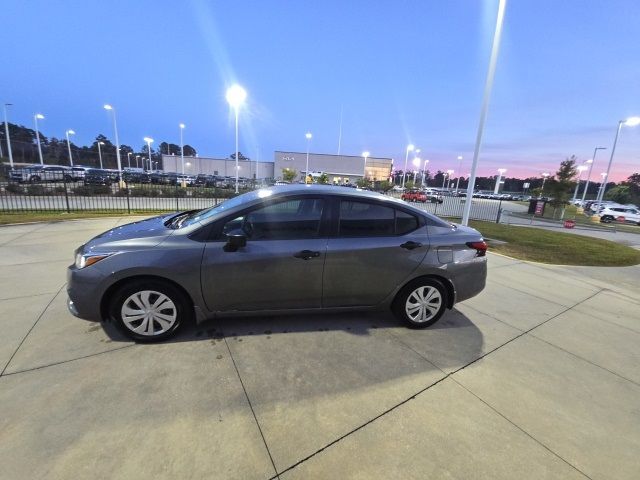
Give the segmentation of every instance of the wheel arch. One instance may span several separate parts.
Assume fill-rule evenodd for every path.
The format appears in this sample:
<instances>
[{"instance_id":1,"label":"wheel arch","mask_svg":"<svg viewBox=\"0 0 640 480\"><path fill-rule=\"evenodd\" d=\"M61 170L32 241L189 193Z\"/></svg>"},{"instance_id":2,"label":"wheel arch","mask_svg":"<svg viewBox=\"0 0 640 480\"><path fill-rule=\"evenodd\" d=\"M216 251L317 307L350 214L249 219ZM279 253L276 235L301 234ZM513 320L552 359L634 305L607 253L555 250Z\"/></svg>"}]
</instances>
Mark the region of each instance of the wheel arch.
<instances>
[{"instance_id":1,"label":"wheel arch","mask_svg":"<svg viewBox=\"0 0 640 480\"><path fill-rule=\"evenodd\" d=\"M103 319L107 319L109 315L109 303L115 292L125 284L135 281L156 281L168 284L175 288L182 293L191 306L191 313L192 317L195 317L195 302L187 290L178 283L168 278L157 275L134 275L123 278L115 282L106 289L100 301L100 314Z\"/></svg>"},{"instance_id":2,"label":"wheel arch","mask_svg":"<svg viewBox=\"0 0 640 480\"><path fill-rule=\"evenodd\" d=\"M410 283L423 279L429 279L436 280L443 284L446 290L447 296L447 300L446 307L449 309L453 308L455 301L456 291L455 293L455 288L451 280L446 277L440 275L434 274L425 274L427 275L422 275L412 278L404 283L397 291L391 303L392 307L394 305L401 291Z\"/></svg>"}]
</instances>

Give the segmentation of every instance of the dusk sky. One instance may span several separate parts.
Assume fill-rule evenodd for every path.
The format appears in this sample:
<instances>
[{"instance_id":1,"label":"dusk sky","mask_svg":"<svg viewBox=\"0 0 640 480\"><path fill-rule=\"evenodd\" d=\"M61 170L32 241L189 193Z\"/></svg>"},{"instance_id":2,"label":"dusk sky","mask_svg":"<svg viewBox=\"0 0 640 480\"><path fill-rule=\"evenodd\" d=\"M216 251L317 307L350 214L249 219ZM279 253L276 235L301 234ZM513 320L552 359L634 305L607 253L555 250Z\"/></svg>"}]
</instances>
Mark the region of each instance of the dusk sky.
<instances>
[{"instance_id":1,"label":"dusk sky","mask_svg":"<svg viewBox=\"0 0 640 480\"><path fill-rule=\"evenodd\" d=\"M464 156L463 175L469 173L497 9L498 0L382 1L163 1L2 1L0 101L13 103L9 121L33 127L33 113L44 113L41 129L46 136L63 137L66 129L75 129L77 144L90 144L99 132L114 138L104 102L116 106L121 142L139 148L145 136L178 144L180 122L186 123L185 142L194 146L201 155L226 157L235 149L232 117L224 96L226 87L236 80L248 90L248 103L241 112L240 151L253 159L272 160L274 150L305 151L305 131L313 132L312 152L337 153L340 118L343 111L342 153L358 155L366 149L374 156L393 157L397 168L404 162L404 148L409 141L422 149L421 157L430 159L430 170L458 169L457 155ZM508 1L501 49L478 175L493 175L498 167L508 168L507 176L539 176L543 171L555 172L560 161L573 154L582 162L591 157L595 145L608 148L597 157L593 176L605 171L618 120L640 113L640 2L636 0L512 0ZM611 177L617 181L640 170L640 127L622 129Z\"/></svg>"}]
</instances>

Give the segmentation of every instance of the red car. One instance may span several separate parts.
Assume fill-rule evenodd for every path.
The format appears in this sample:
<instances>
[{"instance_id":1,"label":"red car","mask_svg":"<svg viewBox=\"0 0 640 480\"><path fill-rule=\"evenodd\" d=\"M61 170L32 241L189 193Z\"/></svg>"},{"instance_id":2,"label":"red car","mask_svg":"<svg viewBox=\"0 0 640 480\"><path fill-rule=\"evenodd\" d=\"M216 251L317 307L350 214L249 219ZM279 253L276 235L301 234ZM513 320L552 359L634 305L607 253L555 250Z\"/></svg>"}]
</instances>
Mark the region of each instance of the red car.
<instances>
[{"instance_id":1,"label":"red car","mask_svg":"<svg viewBox=\"0 0 640 480\"><path fill-rule=\"evenodd\" d=\"M443 203L443 200L441 196L426 193L422 191L416 190L410 190L402 194L401 199L406 201L427 203L425 202L438 203Z\"/></svg>"}]
</instances>

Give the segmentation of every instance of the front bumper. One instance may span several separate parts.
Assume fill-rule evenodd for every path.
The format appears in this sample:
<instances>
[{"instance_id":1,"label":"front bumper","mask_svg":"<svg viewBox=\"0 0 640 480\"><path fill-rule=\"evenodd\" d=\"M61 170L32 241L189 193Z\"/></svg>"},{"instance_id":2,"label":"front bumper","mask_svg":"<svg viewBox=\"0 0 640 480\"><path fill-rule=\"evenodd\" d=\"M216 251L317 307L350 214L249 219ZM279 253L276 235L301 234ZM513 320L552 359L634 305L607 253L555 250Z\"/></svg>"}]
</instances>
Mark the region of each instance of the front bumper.
<instances>
[{"instance_id":1,"label":"front bumper","mask_svg":"<svg viewBox=\"0 0 640 480\"><path fill-rule=\"evenodd\" d=\"M100 304L103 294L101 286L103 275L96 269L90 267L83 269L78 269L73 265L67 268L67 289L68 299L67 306L70 313L79 318L94 321L98 321L102 320Z\"/></svg>"}]
</instances>

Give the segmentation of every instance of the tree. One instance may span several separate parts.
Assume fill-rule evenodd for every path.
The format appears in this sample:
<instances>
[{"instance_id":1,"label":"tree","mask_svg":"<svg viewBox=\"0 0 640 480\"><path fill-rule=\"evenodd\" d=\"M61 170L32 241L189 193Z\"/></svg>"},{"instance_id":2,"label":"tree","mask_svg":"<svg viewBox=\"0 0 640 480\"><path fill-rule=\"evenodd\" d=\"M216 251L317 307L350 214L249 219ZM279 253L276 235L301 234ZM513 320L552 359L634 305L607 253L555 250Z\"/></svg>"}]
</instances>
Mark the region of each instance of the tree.
<instances>
[{"instance_id":1,"label":"tree","mask_svg":"<svg viewBox=\"0 0 640 480\"><path fill-rule=\"evenodd\" d=\"M250 159L250 158L243 155L242 152L238 152L238 160L241 161L249 161ZM229 156L229 158L234 160L236 159L236 155L237 154L233 153Z\"/></svg>"},{"instance_id":2,"label":"tree","mask_svg":"<svg viewBox=\"0 0 640 480\"><path fill-rule=\"evenodd\" d=\"M574 154L571 157L561 162L560 167L553 178L547 181L551 198L550 204L554 209L553 215L555 218L556 209L562 208L560 218L563 218L565 209L570 197L575 184L573 180L577 173L576 163L577 159Z\"/></svg>"},{"instance_id":3,"label":"tree","mask_svg":"<svg viewBox=\"0 0 640 480\"><path fill-rule=\"evenodd\" d=\"M365 178L358 178L356 181L356 185L360 188L370 188L370 181Z\"/></svg>"},{"instance_id":4,"label":"tree","mask_svg":"<svg viewBox=\"0 0 640 480\"><path fill-rule=\"evenodd\" d=\"M632 193L630 185L618 185L607 191L605 195L605 199L614 201L621 204L626 204L632 202Z\"/></svg>"},{"instance_id":5,"label":"tree","mask_svg":"<svg viewBox=\"0 0 640 480\"><path fill-rule=\"evenodd\" d=\"M297 175L297 171L295 169L285 168L282 171L282 177L284 181L291 182L295 179Z\"/></svg>"},{"instance_id":6,"label":"tree","mask_svg":"<svg viewBox=\"0 0 640 480\"><path fill-rule=\"evenodd\" d=\"M389 181L385 180L377 183L377 189L381 191L386 192L392 189L393 187L393 183Z\"/></svg>"},{"instance_id":7,"label":"tree","mask_svg":"<svg viewBox=\"0 0 640 480\"><path fill-rule=\"evenodd\" d=\"M184 155L187 156L195 157L197 154L196 150L191 146L189 145L184 145L183 150L184 148Z\"/></svg>"},{"instance_id":8,"label":"tree","mask_svg":"<svg viewBox=\"0 0 640 480\"><path fill-rule=\"evenodd\" d=\"M322 184L328 184L329 182L329 178L327 174L326 173L322 173L318 178L317 183Z\"/></svg>"},{"instance_id":9,"label":"tree","mask_svg":"<svg viewBox=\"0 0 640 480\"><path fill-rule=\"evenodd\" d=\"M413 189L415 185L413 181L411 180L405 182L405 188L408 189Z\"/></svg>"}]
</instances>

